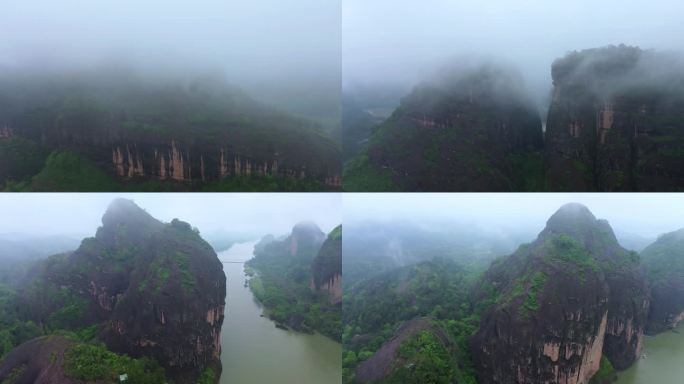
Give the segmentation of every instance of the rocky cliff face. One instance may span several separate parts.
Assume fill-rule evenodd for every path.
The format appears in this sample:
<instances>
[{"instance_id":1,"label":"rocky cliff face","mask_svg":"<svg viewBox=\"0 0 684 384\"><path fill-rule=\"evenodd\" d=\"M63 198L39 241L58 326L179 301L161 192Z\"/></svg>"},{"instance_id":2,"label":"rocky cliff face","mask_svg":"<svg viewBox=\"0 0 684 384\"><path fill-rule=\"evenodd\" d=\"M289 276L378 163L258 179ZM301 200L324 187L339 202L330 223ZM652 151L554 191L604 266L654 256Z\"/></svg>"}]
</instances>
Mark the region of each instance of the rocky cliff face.
<instances>
[{"instance_id":1,"label":"rocky cliff face","mask_svg":"<svg viewBox=\"0 0 684 384\"><path fill-rule=\"evenodd\" d=\"M657 241L650 245L642 251L641 256L651 287L651 306L646 331L651 334L658 333L673 328L684 319L684 229L660 236Z\"/></svg>"},{"instance_id":2,"label":"rocky cliff face","mask_svg":"<svg viewBox=\"0 0 684 384\"><path fill-rule=\"evenodd\" d=\"M342 226L340 225L331 232L323 244L312 264L312 270L311 289L315 292L324 292L329 295L331 304L341 304L342 298Z\"/></svg>"},{"instance_id":3,"label":"rocky cliff face","mask_svg":"<svg viewBox=\"0 0 684 384\"><path fill-rule=\"evenodd\" d=\"M523 188L522 182L516 173L517 155L533 153L542 149L543 143L541 122L538 112L521 92L522 86L515 77L506 71L498 68L485 66L478 68L470 69L438 81L421 85L402 101L400 106L389 119L379 126L370 141L367 153L368 166L378 172L388 174L399 188L409 190L503 191Z\"/></svg>"},{"instance_id":4,"label":"rocky cliff face","mask_svg":"<svg viewBox=\"0 0 684 384\"><path fill-rule=\"evenodd\" d=\"M605 355L618 369L625 369L638 357L649 304L647 287L638 267L638 257L620 247L608 223L602 220L596 220L586 207L576 204L570 204L563 207L550 218L546 227L534 242L523 246L513 255L495 262L482 279L476 294L478 300L488 300L493 306L483 317L480 328L472 341L473 353L481 383L517 382L522 383L587 383L599 368L601 356Z\"/></svg>"},{"instance_id":5,"label":"rocky cliff face","mask_svg":"<svg viewBox=\"0 0 684 384\"><path fill-rule=\"evenodd\" d=\"M167 224L158 221L130 201L118 199L112 203L105 214L95 237L84 240L78 250L66 256L49 258L31 284L24 288L21 295L27 317L51 328L79 328L97 323L101 330L99 337L112 351L136 357L153 357L177 383L194 383L199 375L208 367L220 375L220 335L225 303L225 279L220 262L212 248L186 223L176 220Z\"/></svg>"},{"instance_id":6,"label":"rocky cliff face","mask_svg":"<svg viewBox=\"0 0 684 384\"><path fill-rule=\"evenodd\" d=\"M680 190L684 184L684 160L681 149L684 138L684 68L681 59L664 54L623 46L612 46L571 53L553 63L552 71L554 89L546 129L546 152L548 185L555 190L589 190L612 191L637 190Z\"/></svg>"},{"instance_id":7,"label":"rocky cliff face","mask_svg":"<svg viewBox=\"0 0 684 384\"><path fill-rule=\"evenodd\" d=\"M116 84L91 78L43 80L54 85L48 89L43 83L27 86L27 79L0 79L4 92L14 89L16 94L6 95L0 90L0 139L14 135L19 136L52 149L69 149L90 160L103 170L122 181L131 179L179 182L195 186L229 177L266 175L311 180L333 187L341 186L341 153L338 143L327 137L314 124L259 104L244 94L223 84L168 85L129 79L125 76Z\"/></svg>"},{"instance_id":8,"label":"rocky cliff face","mask_svg":"<svg viewBox=\"0 0 684 384\"><path fill-rule=\"evenodd\" d=\"M43 337L26 342L11 351L0 364L0 379L10 384L78 384L83 381L67 376L62 365L64 361L64 355L67 349L75 344L73 341L60 337Z\"/></svg>"}]
</instances>

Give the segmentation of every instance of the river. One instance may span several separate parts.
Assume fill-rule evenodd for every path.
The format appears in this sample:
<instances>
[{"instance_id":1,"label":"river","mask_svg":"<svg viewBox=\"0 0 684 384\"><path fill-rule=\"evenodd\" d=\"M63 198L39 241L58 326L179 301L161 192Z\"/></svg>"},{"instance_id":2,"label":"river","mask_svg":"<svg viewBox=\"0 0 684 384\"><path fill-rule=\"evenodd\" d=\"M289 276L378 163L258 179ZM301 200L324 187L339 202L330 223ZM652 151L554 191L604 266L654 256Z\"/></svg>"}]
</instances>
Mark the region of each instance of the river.
<instances>
[{"instance_id":1,"label":"river","mask_svg":"<svg viewBox=\"0 0 684 384\"><path fill-rule=\"evenodd\" d=\"M221 335L222 354L221 359L223 369L220 384L276 383L281 384L298 384L341 383L342 368L341 363L342 349L341 344L319 334L311 335L278 329L270 319L260 317L262 309L248 287L244 287L245 279L242 262L250 260L255 242L235 244L229 249L218 254L220 261L240 262L223 264L227 280L226 287L226 305L225 318Z\"/></svg>"},{"instance_id":2,"label":"river","mask_svg":"<svg viewBox=\"0 0 684 384\"><path fill-rule=\"evenodd\" d=\"M678 332L665 332L653 337L645 337L642 352L646 357L638 360L634 365L620 374L616 384L672 384L684 382L684 325L680 325L676 330Z\"/></svg>"}]
</instances>

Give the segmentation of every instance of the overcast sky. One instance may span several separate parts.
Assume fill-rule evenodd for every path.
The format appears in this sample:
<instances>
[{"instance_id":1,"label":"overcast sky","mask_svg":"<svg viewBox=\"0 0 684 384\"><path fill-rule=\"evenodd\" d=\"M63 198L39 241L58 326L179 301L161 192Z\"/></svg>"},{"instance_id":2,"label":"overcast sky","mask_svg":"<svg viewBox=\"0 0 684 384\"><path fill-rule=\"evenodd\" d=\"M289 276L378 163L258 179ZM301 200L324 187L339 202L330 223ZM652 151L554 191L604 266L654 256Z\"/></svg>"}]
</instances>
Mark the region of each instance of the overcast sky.
<instances>
[{"instance_id":1,"label":"overcast sky","mask_svg":"<svg viewBox=\"0 0 684 384\"><path fill-rule=\"evenodd\" d=\"M403 0L343 0L343 77L345 85L356 83L415 82L438 67L446 65L447 60L470 55L482 56L519 67L537 98L547 93L551 86L550 71L552 61L569 51L620 43L664 50L682 49L684 45L684 2L677 0L652 0L647 2L628 0L580 0L566 1L544 0Z\"/></svg>"},{"instance_id":2,"label":"overcast sky","mask_svg":"<svg viewBox=\"0 0 684 384\"><path fill-rule=\"evenodd\" d=\"M0 65L53 67L64 66L85 67L115 61L126 61L158 71L177 70L223 70L229 80L245 87L272 86L276 83L285 83L289 86L311 82L325 82L329 85L339 87L340 66L341 12L339 1L319 0L196 0L192 1L170 0L24 0L18 1L2 0L0 7Z\"/></svg>"},{"instance_id":3,"label":"overcast sky","mask_svg":"<svg viewBox=\"0 0 684 384\"><path fill-rule=\"evenodd\" d=\"M217 194L207 193L199 194L165 193L114 194L106 193L84 194L50 194L6 193L0 195L0 233L25 233L45 235L60 234L82 236L93 236L109 203L118 196L130 199L157 219L169 223L174 217L188 222L203 232L224 231L240 233L254 233L260 237L267 234L280 235L288 234L297 221L312 220L326 233L341 223L341 195L336 193L231 193Z\"/></svg>"},{"instance_id":4,"label":"overcast sky","mask_svg":"<svg viewBox=\"0 0 684 384\"><path fill-rule=\"evenodd\" d=\"M585 193L568 194L564 193L512 193L508 194L496 193L463 193L441 194L437 193L393 194L372 193L374 194L343 194L344 223L349 224L366 220L410 220L416 222L425 222L447 220L472 221L483 226L500 227L533 227L536 234L543 229L548 218L565 203L575 202L586 205L597 218L607 219L614 230L649 237L684 228L684 194L628 193L593 194Z\"/></svg>"}]
</instances>

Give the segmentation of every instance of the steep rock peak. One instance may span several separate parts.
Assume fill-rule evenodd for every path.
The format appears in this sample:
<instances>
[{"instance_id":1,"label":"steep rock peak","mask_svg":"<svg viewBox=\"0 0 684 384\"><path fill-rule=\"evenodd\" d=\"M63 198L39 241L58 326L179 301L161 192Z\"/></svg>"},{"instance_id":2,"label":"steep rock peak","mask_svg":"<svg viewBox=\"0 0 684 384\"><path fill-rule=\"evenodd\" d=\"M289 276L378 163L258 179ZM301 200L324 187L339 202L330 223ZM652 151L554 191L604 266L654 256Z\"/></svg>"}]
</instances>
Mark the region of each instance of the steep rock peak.
<instances>
[{"instance_id":1,"label":"steep rock peak","mask_svg":"<svg viewBox=\"0 0 684 384\"><path fill-rule=\"evenodd\" d=\"M140 220L141 219L145 220L156 221L151 215L141 208L132 200L121 198L116 198L111 202L102 218L103 226L114 225L128 222L134 219Z\"/></svg>"},{"instance_id":2,"label":"steep rock peak","mask_svg":"<svg viewBox=\"0 0 684 384\"><path fill-rule=\"evenodd\" d=\"M618 245L617 240L611 227L607 220L603 219L597 219L587 207L578 203L569 203L564 205L550 217L544 230L539 237L544 237L547 235L557 235L562 234L570 236L581 242L586 246L590 244L597 244L597 240L601 240L600 243Z\"/></svg>"},{"instance_id":3,"label":"steep rock peak","mask_svg":"<svg viewBox=\"0 0 684 384\"><path fill-rule=\"evenodd\" d=\"M320 228L317 224L311 221L303 221L298 223L294 226L292 230L292 234L296 236L304 236L308 237L317 236L319 237L324 234Z\"/></svg>"},{"instance_id":4,"label":"steep rock peak","mask_svg":"<svg viewBox=\"0 0 684 384\"><path fill-rule=\"evenodd\" d=\"M137 205L130 199L117 198L111 202L102 218L102 222L103 226L98 229L96 237L100 240L106 243L122 240L125 238L130 241L134 241L146 238L151 233L162 228L163 224Z\"/></svg>"}]
</instances>

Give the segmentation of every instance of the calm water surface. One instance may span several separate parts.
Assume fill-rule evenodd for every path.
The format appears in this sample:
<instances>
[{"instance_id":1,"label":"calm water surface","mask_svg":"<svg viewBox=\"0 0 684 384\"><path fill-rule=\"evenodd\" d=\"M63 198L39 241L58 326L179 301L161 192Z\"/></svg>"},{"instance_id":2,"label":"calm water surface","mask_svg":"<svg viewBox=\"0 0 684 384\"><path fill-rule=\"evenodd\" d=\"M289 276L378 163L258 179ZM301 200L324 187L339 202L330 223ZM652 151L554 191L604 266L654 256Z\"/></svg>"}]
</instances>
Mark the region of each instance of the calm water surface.
<instances>
[{"instance_id":1,"label":"calm water surface","mask_svg":"<svg viewBox=\"0 0 684 384\"><path fill-rule=\"evenodd\" d=\"M341 383L341 345L321 335L311 335L281 330L275 327L273 322L260 316L262 309L256 301L248 287L244 287L245 278L242 263L223 263L227 281L227 290L225 318L221 335L222 352L221 357L223 371L220 384L240 384L261 383L298 384ZM233 261L244 262L252 257L254 243L244 243L235 245L228 250L218 254L220 261Z\"/></svg>"},{"instance_id":2,"label":"calm water surface","mask_svg":"<svg viewBox=\"0 0 684 384\"><path fill-rule=\"evenodd\" d=\"M642 352L646 358L639 359L634 365L624 372L619 374L618 384L673 384L684 383L684 325L680 325L675 332L666 332L653 337L645 337Z\"/></svg>"}]
</instances>

